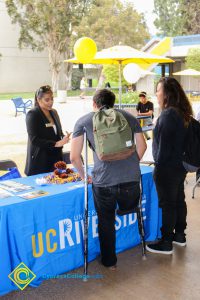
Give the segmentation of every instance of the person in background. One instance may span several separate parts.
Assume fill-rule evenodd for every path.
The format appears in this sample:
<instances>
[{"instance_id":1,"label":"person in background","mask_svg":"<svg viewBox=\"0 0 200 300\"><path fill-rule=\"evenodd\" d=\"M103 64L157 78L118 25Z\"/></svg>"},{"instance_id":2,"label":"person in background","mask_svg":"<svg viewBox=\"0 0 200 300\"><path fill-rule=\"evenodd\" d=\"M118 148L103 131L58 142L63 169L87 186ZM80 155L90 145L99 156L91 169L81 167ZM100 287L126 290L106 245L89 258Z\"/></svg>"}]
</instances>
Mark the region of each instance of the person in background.
<instances>
[{"instance_id":1,"label":"person in background","mask_svg":"<svg viewBox=\"0 0 200 300\"><path fill-rule=\"evenodd\" d=\"M142 157L146 149L146 144L140 125L136 118L124 110L119 110L127 120L132 130L132 135L136 142L136 151L131 156L123 160L107 161L103 161L99 159L95 151L95 147L93 131L93 117L95 112L96 112L104 106L112 108L115 102L115 94L107 89L97 90L93 98L93 112L87 114L79 119L75 124L71 146L70 158L72 163L79 173L82 179L84 179L84 172L81 158L81 154L83 147L84 138L83 137L85 128L89 142L93 151L94 167L92 174L92 178L89 177L89 182L92 183L94 202L98 217L98 228L101 253L101 261L103 265L112 269L116 269L117 258L115 248L116 237L115 234L115 215L116 205L130 207L136 207L138 204L140 192L140 187L139 183L140 179L140 172L139 161Z\"/></svg>"},{"instance_id":2,"label":"person in background","mask_svg":"<svg viewBox=\"0 0 200 300\"><path fill-rule=\"evenodd\" d=\"M80 97L82 99L84 99L86 89L87 85L87 83L85 77L82 77L80 84L80 88L81 92Z\"/></svg>"},{"instance_id":3,"label":"person in background","mask_svg":"<svg viewBox=\"0 0 200 300\"><path fill-rule=\"evenodd\" d=\"M111 87L110 83L108 81L105 85L105 89L106 88L110 89Z\"/></svg>"},{"instance_id":4,"label":"person in background","mask_svg":"<svg viewBox=\"0 0 200 300\"><path fill-rule=\"evenodd\" d=\"M149 116L149 118L143 119L143 125L146 126L151 125L152 123L154 107L153 108L153 103L147 99L146 91L145 93L144 91L139 94L139 102L136 108L138 117L139 116ZM151 139L150 138L149 135L145 132L144 134L147 140Z\"/></svg>"},{"instance_id":5,"label":"person in background","mask_svg":"<svg viewBox=\"0 0 200 300\"><path fill-rule=\"evenodd\" d=\"M155 163L154 174L154 179L158 195L159 205L162 209L162 223L161 232L162 236L160 241L146 246L147 250L154 253L169 254L173 254L173 243L182 246L186 246L186 237L185 233L186 225L187 208L185 200L184 183L186 176L186 171L182 163L184 148L184 142L187 130L192 114L193 114L191 105L183 89L177 80L169 77L159 79L156 94L158 103L161 109L161 113L157 121L154 131L153 138L153 155Z\"/></svg>"},{"instance_id":6,"label":"person in background","mask_svg":"<svg viewBox=\"0 0 200 300\"><path fill-rule=\"evenodd\" d=\"M58 161L62 160L62 148L69 140L69 135L64 136L58 114L56 110L52 108L53 104L53 93L50 86L46 85L48 86L43 86L38 89L35 94L35 107L28 112L26 116L26 124L28 135L27 156L26 160L25 173L27 176L34 175L42 173L50 172L54 170L54 164Z\"/></svg>"}]
</instances>

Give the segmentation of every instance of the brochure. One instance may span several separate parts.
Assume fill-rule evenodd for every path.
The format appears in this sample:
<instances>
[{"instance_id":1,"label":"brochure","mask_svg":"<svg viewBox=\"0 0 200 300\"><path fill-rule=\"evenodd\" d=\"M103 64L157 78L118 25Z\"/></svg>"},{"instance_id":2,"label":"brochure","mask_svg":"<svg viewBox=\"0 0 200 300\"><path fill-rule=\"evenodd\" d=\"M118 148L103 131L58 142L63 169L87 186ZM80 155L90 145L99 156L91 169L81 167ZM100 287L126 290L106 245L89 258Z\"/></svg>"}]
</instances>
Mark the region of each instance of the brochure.
<instances>
[{"instance_id":1,"label":"brochure","mask_svg":"<svg viewBox=\"0 0 200 300\"><path fill-rule=\"evenodd\" d=\"M34 191L26 193L19 195L18 196L23 198L26 199L32 199L36 198L49 194L48 192L41 190L36 190L38 191Z\"/></svg>"},{"instance_id":2,"label":"brochure","mask_svg":"<svg viewBox=\"0 0 200 300\"><path fill-rule=\"evenodd\" d=\"M3 189L0 188L0 199L4 199L12 196L14 195L8 192Z\"/></svg>"},{"instance_id":3,"label":"brochure","mask_svg":"<svg viewBox=\"0 0 200 300\"><path fill-rule=\"evenodd\" d=\"M29 190L34 188L32 187L27 185L11 180L5 180L7 181L2 181L0 182L0 186L1 188L11 192L16 193Z\"/></svg>"}]
</instances>

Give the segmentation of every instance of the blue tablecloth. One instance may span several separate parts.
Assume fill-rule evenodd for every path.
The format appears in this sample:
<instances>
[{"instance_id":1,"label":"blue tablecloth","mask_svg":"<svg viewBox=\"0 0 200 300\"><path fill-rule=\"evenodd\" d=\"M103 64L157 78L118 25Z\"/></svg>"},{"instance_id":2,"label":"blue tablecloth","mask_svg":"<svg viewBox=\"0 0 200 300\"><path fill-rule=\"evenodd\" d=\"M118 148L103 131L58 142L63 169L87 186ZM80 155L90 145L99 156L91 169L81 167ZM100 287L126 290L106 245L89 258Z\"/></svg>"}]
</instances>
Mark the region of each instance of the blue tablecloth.
<instances>
[{"instance_id":1,"label":"blue tablecloth","mask_svg":"<svg viewBox=\"0 0 200 300\"><path fill-rule=\"evenodd\" d=\"M0 200L0 295L7 293L18 288L7 276L22 262L33 271L36 277L29 285L37 287L41 282L46 277L63 273L79 267L83 265L83 227L84 205L84 187L82 182L65 184L66 185L46 185L41 188L35 184L35 178L41 176L32 176L15 180L33 187L38 190L42 189L48 192L49 194L39 198L28 200L15 196ZM159 234L160 223L161 223L156 191L152 176L152 167L143 166L141 169L142 173L143 199L142 203L146 237L147 240L155 240ZM116 231L117 239L116 246L117 252L130 248L140 243L137 222L135 213L120 217L116 216ZM97 216L94 208L91 185L89 185L89 261L95 259L99 253L99 244L97 226Z\"/></svg>"}]
</instances>

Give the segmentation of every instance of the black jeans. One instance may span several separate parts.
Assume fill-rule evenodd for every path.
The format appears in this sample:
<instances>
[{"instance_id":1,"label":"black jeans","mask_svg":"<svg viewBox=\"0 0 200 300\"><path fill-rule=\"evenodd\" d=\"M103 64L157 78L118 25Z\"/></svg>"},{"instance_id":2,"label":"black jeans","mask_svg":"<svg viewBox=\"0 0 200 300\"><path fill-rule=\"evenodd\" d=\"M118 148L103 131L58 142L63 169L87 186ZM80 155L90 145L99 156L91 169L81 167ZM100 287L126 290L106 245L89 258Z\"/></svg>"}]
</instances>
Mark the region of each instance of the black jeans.
<instances>
[{"instance_id":1,"label":"black jeans","mask_svg":"<svg viewBox=\"0 0 200 300\"><path fill-rule=\"evenodd\" d=\"M122 183L117 185L105 187L100 187L93 185L93 192L94 202L98 217L98 229L100 245L101 254L101 258L102 264L108 267L116 264L117 260L115 249L116 238L115 233L115 211L118 203L119 210L128 210L137 207L139 201L140 193L140 187L139 182L129 182L127 183Z\"/></svg>"},{"instance_id":2,"label":"black jeans","mask_svg":"<svg viewBox=\"0 0 200 300\"><path fill-rule=\"evenodd\" d=\"M154 179L156 186L157 191L159 200L159 205L162 209L162 225L161 229L162 237L165 240L172 241L174 232L183 233L187 225L186 220L187 212L187 208L185 200L184 185L184 181L186 176L186 172L183 166L175 168L166 167L166 168L156 166L154 170Z\"/></svg>"}]
</instances>

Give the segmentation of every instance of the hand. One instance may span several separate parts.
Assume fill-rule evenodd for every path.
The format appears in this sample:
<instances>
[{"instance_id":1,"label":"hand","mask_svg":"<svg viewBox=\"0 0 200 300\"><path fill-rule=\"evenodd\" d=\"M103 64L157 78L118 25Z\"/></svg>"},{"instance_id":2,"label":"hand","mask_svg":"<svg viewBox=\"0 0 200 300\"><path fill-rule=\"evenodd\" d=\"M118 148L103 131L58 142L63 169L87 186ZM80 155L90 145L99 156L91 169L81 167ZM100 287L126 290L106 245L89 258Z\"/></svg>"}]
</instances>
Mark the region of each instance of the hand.
<instances>
[{"instance_id":1,"label":"hand","mask_svg":"<svg viewBox=\"0 0 200 300\"><path fill-rule=\"evenodd\" d=\"M66 131L67 135L66 134L63 138L64 144L65 144L69 143L71 134L73 133L71 132Z\"/></svg>"},{"instance_id":2,"label":"hand","mask_svg":"<svg viewBox=\"0 0 200 300\"><path fill-rule=\"evenodd\" d=\"M64 144L69 143L70 139L70 135L66 135L66 137L65 135L61 141L63 142L63 145L66 145Z\"/></svg>"},{"instance_id":3,"label":"hand","mask_svg":"<svg viewBox=\"0 0 200 300\"><path fill-rule=\"evenodd\" d=\"M70 139L69 135L70 136L70 134L65 136L60 140L56 142L55 147L62 147L67 143L68 143Z\"/></svg>"},{"instance_id":4,"label":"hand","mask_svg":"<svg viewBox=\"0 0 200 300\"><path fill-rule=\"evenodd\" d=\"M66 134L67 138L68 136L68 143L70 141L70 137L72 134L72 132L70 132L66 131L67 136Z\"/></svg>"},{"instance_id":5,"label":"hand","mask_svg":"<svg viewBox=\"0 0 200 300\"><path fill-rule=\"evenodd\" d=\"M87 180L88 184L92 184L92 178L89 174Z\"/></svg>"},{"instance_id":6,"label":"hand","mask_svg":"<svg viewBox=\"0 0 200 300\"><path fill-rule=\"evenodd\" d=\"M92 178L89 174L87 177L87 182L88 184L92 184ZM84 181L84 178L81 179Z\"/></svg>"}]
</instances>

